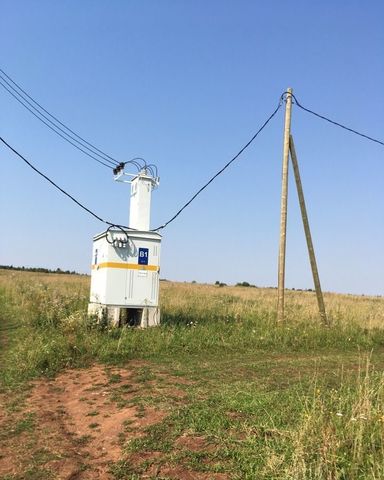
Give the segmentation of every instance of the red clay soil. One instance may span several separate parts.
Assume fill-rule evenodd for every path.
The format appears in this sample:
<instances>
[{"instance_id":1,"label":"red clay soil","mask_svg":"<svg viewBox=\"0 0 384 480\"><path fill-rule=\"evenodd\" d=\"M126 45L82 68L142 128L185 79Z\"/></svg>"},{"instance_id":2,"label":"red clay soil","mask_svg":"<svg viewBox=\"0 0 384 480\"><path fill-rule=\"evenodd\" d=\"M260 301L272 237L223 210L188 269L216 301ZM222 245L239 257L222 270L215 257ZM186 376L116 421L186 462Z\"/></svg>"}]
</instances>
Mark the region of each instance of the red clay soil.
<instances>
[{"instance_id":1,"label":"red clay soil","mask_svg":"<svg viewBox=\"0 0 384 480\"><path fill-rule=\"evenodd\" d=\"M149 407L139 411L136 406L127 406L120 409L111 398L116 384L110 382L104 367L97 365L85 370L66 371L55 379L40 381L35 383L23 414L34 414L36 419L35 439L40 449L52 452L56 458L44 464L44 468L55 473L57 479L110 479L114 478L108 473L109 464L123 457L119 434L123 434L124 423L130 426L130 439L142 434L141 429L161 421L166 413ZM14 456L14 445L10 452L3 451L0 460L0 475L17 475L24 461ZM114 369L110 373L120 376L119 387L131 382L132 370ZM124 396L124 400L129 400L135 394L127 392ZM18 435L17 440L19 446L23 446L23 438Z\"/></svg>"},{"instance_id":2,"label":"red clay soil","mask_svg":"<svg viewBox=\"0 0 384 480\"><path fill-rule=\"evenodd\" d=\"M113 480L113 475L109 472L110 465L119 460L125 460L134 468L149 459L152 464L140 478L163 478L189 480L227 480L227 475L191 471L180 466L168 465L159 461L162 454L158 452L144 452L127 455L121 450L125 441L142 436L146 427L161 422L169 412L148 406L139 406L134 403L138 393L143 393L143 384L138 382L134 375L135 369L144 365L131 362L128 369L119 368L107 369L103 366L97 365L86 369L65 371L54 379L34 382L31 392L22 410L7 416L1 413L1 397L0 401L0 430L7 429L8 435L3 443L0 433L0 479L4 477L22 479L26 470L37 465L48 475L44 477L38 475L29 478L53 478L63 480ZM182 436L175 443L175 449L210 452L214 448L206 443L202 437ZM11 425L27 415L34 419L34 431L26 431L13 436ZM182 382L177 377L177 383L169 376L173 385L167 393L177 401L183 400ZM153 385L155 381L149 380L146 385ZM118 399L115 392L119 392Z\"/></svg>"},{"instance_id":3,"label":"red clay soil","mask_svg":"<svg viewBox=\"0 0 384 480\"><path fill-rule=\"evenodd\" d=\"M204 437L188 435L183 435L177 439L175 443L175 446L194 452L203 452L208 453L216 451L216 446L211 444L207 443L207 441Z\"/></svg>"},{"instance_id":4,"label":"red clay soil","mask_svg":"<svg viewBox=\"0 0 384 480\"><path fill-rule=\"evenodd\" d=\"M148 471L145 477L141 477L146 479L155 478L181 480L228 480L228 475L221 473L217 473L199 472L187 470L181 466L171 467L166 466L162 467L156 467L152 472Z\"/></svg>"}]
</instances>

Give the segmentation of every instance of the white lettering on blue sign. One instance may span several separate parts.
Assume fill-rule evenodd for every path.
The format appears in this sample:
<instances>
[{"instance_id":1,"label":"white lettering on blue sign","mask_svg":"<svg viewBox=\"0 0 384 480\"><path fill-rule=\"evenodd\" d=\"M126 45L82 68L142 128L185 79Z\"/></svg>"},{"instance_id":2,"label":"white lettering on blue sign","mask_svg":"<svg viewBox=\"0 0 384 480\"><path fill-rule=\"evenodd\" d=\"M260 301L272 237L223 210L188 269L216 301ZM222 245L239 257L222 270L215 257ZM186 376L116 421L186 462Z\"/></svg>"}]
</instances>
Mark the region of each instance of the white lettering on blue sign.
<instances>
[{"instance_id":1,"label":"white lettering on blue sign","mask_svg":"<svg viewBox=\"0 0 384 480\"><path fill-rule=\"evenodd\" d=\"M141 265L148 265L149 255L149 249L147 248L139 248L138 259L138 264Z\"/></svg>"}]
</instances>

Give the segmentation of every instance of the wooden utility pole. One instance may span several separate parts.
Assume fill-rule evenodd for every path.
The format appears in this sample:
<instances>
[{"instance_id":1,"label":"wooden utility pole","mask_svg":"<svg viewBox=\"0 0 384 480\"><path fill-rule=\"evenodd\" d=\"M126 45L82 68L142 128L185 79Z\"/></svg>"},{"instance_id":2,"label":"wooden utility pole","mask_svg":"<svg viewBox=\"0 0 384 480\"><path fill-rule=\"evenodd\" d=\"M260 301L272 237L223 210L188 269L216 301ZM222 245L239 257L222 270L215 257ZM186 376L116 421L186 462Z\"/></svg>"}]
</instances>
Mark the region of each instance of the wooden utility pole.
<instances>
[{"instance_id":1,"label":"wooden utility pole","mask_svg":"<svg viewBox=\"0 0 384 480\"><path fill-rule=\"evenodd\" d=\"M286 237L287 217L288 182L288 170L289 154L290 132L291 118L292 96L292 88L288 88L287 93L286 102L284 136L283 155L282 178L281 205L280 228L279 257L278 262L278 294L277 317L278 322L282 322L284 319L284 300L285 278Z\"/></svg>"},{"instance_id":2,"label":"wooden utility pole","mask_svg":"<svg viewBox=\"0 0 384 480\"><path fill-rule=\"evenodd\" d=\"M292 164L294 172L300 207L305 234L308 250L310 262L313 278L317 299L320 317L324 324L329 325L329 322L327 318L324 303L320 282L317 266L313 244L310 229L304 196L302 185L296 153L292 135L290 135L289 147L291 156Z\"/></svg>"}]
</instances>

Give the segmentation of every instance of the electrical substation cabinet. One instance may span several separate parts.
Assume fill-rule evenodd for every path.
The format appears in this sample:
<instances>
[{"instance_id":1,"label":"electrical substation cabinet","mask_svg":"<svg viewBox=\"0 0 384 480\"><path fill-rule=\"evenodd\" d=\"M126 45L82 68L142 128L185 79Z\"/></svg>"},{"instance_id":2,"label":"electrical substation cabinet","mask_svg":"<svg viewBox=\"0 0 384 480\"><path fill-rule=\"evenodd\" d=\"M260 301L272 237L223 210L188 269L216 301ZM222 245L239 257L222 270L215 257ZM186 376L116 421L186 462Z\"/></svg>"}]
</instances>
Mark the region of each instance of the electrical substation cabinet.
<instances>
[{"instance_id":1,"label":"electrical substation cabinet","mask_svg":"<svg viewBox=\"0 0 384 480\"><path fill-rule=\"evenodd\" d=\"M95 236L93 240L93 246L90 301L88 313L97 316L100 320L105 319L116 326L126 325L143 327L159 325L160 321L159 296L159 281L160 259L161 235L156 232L146 231L134 231L130 230L126 233L118 228L111 228L106 231Z\"/></svg>"}]
</instances>

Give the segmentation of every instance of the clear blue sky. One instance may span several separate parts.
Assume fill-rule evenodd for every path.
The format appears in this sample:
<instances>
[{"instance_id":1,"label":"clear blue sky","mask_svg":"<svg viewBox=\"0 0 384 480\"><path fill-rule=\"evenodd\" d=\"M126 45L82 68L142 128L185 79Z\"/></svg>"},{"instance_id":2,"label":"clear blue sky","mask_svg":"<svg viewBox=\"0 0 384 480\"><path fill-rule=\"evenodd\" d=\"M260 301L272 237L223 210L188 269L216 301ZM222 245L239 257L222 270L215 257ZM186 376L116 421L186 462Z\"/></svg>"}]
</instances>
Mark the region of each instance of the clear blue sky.
<instances>
[{"instance_id":1,"label":"clear blue sky","mask_svg":"<svg viewBox=\"0 0 384 480\"><path fill-rule=\"evenodd\" d=\"M384 138L384 50L384 2L284 1L163 0L135 1L68 0L64 2L3 0L0 22L1 67L45 107L86 138L119 159L126 160L138 155L158 165L162 183L153 196L152 227L164 222L249 139L275 107L282 92L290 85L302 104L380 139ZM245 280L261 286L276 286L282 150L283 110L248 151L206 190L163 234L162 277L177 280L232 283ZM384 212L383 208L384 148L327 124L294 107L292 123L323 290L384 295ZM1 210L0 263L90 271L92 236L105 228L46 183L10 152L0 146L1 190ZM108 169L93 162L54 135L4 91L0 89L0 134L36 165L100 215L120 224L128 221L129 186L114 183ZM291 173L287 249L287 287L311 288L312 282L293 178Z\"/></svg>"}]
</instances>

